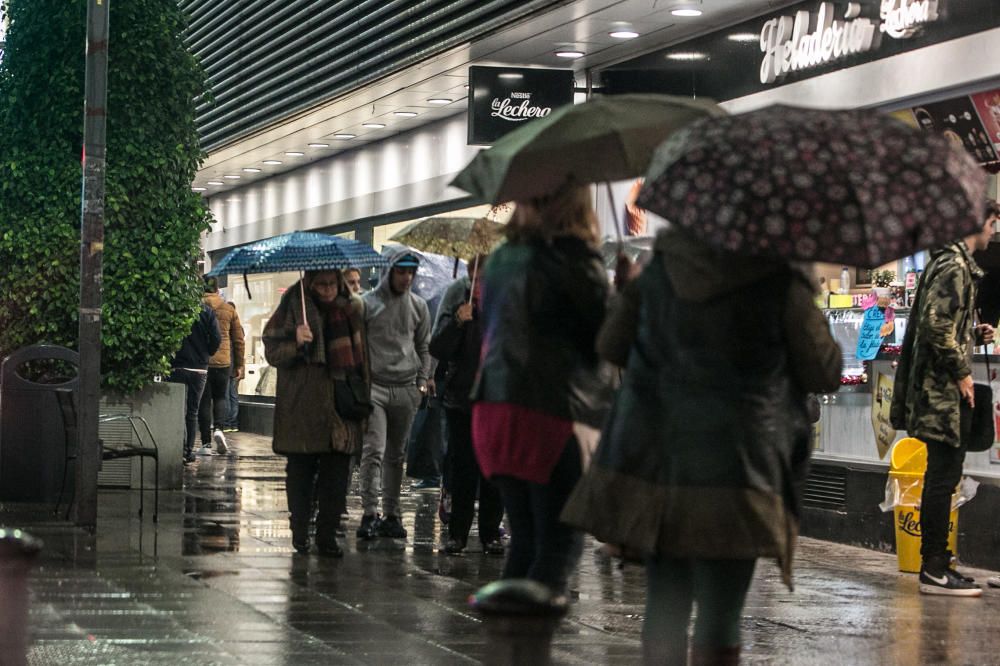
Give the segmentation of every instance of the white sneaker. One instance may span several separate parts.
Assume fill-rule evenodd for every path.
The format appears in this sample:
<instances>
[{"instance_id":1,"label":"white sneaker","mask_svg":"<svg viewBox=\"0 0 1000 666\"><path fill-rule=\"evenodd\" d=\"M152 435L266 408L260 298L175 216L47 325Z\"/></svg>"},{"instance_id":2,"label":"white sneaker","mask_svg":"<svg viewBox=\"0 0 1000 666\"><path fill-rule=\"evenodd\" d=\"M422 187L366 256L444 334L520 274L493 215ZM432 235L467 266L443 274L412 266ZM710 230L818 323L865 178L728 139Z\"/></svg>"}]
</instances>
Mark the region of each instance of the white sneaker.
<instances>
[{"instance_id":1,"label":"white sneaker","mask_svg":"<svg viewBox=\"0 0 1000 666\"><path fill-rule=\"evenodd\" d=\"M196 454L200 456L211 456L215 455L215 453L210 446L206 444L201 447L197 450Z\"/></svg>"},{"instance_id":2,"label":"white sneaker","mask_svg":"<svg viewBox=\"0 0 1000 666\"><path fill-rule=\"evenodd\" d=\"M994 588L1000 588L1000 576L993 576L987 579L987 586Z\"/></svg>"},{"instance_id":3,"label":"white sneaker","mask_svg":"<svg viewBox=\"0 0 1000 666\"><path fill-rule=\"evenodd\" d=\"M216 446L217 454L225 454L228 452L228 448L225 435L220 429L216 429L213 434L213 441Z\"/></svg>"}]
</instances>

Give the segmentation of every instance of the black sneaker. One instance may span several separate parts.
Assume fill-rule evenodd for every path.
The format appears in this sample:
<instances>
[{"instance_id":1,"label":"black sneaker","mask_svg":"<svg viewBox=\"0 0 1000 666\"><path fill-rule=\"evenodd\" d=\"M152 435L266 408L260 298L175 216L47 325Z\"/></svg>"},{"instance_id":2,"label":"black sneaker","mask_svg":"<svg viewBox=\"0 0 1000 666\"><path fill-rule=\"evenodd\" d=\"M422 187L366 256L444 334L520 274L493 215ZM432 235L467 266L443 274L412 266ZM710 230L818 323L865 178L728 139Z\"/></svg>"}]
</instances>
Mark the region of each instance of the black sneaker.
<instances>
[{"instance_id":1,"label":"black sneaker","mask_svg":"<svg viewBox=\"0 0 1000 666\"><path fill-rule=\"evenodd\" d=\"M444 546L443 551L447 554L452 555L461 554L465 547L465 544L454 538L449 538Z\"/></svg>"},{"instance_id":2,"label":"black sneaker","mask_svg":"<svg viewBox=\"0 0 1000 666\"><path fill-rule=\"evenodd\" d=\"M500 538L496 538L487 542L483 542L483 552L488 555L497 555L501 556L505 554L505 549L502 541Z\"/></svg>"},{"instance_id":3,"label":"black sneaker","mask_svg":"<svg viewBox=\"0 0 1000 666\"><path fill-rule=\"evenodd\" d=\"M398 517L393 515L387 515L379 521L375 529L376 535L381 537L396 538L403 539L407 537L407 532L403 527Z\"/></svg>"},{"instance_id":4,"label":"black sneaker","mask_svg":"<svg viewBox=\"0 0 1000 666\"><path fill-rule=\"evenodd\" d=\"M362 519L361 523L356 532L357 538L367 540L375 539L376 533L376 529L379 522L377 514L365 514Z\"/></svg>"},{"instance_id":5,"label":"black sneaker","mask_svg":"<svg viewBox=\"0 0 1000 666\"><path fill-rule=\"evenodd\" d=\"M967 581L953 570L945 568L942 573L935 575L926 569L922 569L919 575L919 590L922 594L970 597L979 597L983 592L978 585Z\"/></svg>"},{"instance_id":6,"label":"black sneaker","mask_svg":"<svg viewBox=\"0 0 1000 666\"><path fill-rule=\"evenodd\" d=\"M332 558L342 558L344 554L342 549L335 538L331 539L317 540L317 549L320 556Z\"/></svg>"}]
</instances>

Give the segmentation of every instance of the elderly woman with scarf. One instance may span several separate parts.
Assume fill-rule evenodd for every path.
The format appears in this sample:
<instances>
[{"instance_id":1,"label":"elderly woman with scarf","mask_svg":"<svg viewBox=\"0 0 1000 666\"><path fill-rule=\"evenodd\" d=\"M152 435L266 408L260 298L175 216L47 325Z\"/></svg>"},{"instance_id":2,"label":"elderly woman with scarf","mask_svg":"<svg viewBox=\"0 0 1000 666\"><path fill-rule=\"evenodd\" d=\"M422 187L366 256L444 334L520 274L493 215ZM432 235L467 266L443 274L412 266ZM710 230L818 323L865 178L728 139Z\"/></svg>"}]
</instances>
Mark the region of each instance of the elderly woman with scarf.
<instances>
[{"instance_id":1,"label":"elderly woman with scarf","mask_svg":"<svg viewBox=\"0 0 1000 666\"><path fill-rule=\"evenodd\" d=\"M341 418L335 407L335 380L343 380L351 372L370 382L366 353L363 301L351 293L340 271L306 271L304 279L287 290L263 331L266 360L278 370L274 418L273 451L287 457L286 486L293 546L301 554L310 550L309 526L315 497L318 502L316 529L317 549L322 556L341 557L343 553L335 537L346 506L351 456L360 450L365 422Z\"/></svg>"}]
</instances>

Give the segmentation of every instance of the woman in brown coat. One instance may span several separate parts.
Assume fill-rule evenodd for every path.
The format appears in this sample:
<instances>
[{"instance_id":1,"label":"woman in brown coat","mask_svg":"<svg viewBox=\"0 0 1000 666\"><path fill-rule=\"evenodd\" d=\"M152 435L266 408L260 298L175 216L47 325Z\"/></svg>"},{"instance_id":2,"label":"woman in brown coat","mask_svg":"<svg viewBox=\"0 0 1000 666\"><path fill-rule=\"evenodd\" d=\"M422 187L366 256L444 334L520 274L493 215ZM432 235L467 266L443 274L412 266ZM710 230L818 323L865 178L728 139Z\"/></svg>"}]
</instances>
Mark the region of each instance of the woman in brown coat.
<instances>
[{"instance_id":1,"label":"woman in brown coat","mask_svg":"<svg viewBox=\"0 0 1000 666\"><path fill-rule=\"evenodd\" d=\"M342 419L335 407L335 381L355 372L369 382L362 301L350 292L340 271L307 271L303 280L288 289L264 329L263 338L267 362L278 370L274 418L273 451L287 457L286 486L293 546L301 554L310 549L309 526L315 497L318 501L316 540L320 555L339 557L343 554L335 536L345 509L351 456L360 449L365 422Z\"/></svg>"}]
</instances>

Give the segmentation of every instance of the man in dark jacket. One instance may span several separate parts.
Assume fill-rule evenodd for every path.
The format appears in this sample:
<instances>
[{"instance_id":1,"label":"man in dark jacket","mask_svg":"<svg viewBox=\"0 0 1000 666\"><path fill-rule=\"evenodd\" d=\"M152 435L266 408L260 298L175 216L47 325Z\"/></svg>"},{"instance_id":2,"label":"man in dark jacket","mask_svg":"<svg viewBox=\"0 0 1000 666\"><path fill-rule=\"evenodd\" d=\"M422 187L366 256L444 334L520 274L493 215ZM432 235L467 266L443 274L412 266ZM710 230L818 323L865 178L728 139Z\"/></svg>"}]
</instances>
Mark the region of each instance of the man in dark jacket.
<instances>
[{"instance_id":1,"label":"man in dark jacket","mask_svg":"<svg viewBox=\"0 0 1000 666\"><path fill-rule=\"evenodd\" d=\"M464 551L472 522L478 490L479 504L479 537L485 553L503 555L504 549L499 537L499 529L503 508L499 492L483 475L476 460L472 442L470 394L479 365L482 331L478 311L481 281L472 290L470 278L464 277L452 283L444 294L430 344L430 353L447 367L444 397L449 444L445 457L445 472L452 498L452 509L448 524L448 538L443 550L450 555Z\"/></svg>"},{"instance_id":2,"label":"man in dark jacket","mask_svg":"<svg viewBox=\"0 0 1000 666\"><path fill-rule=\"evenodd\" d=\"M198 416L202 394L207 380L209 359L218 349L221 343L221 336L216 315L211 307L202 302L200 313L192 325L191 331L184 339L171 364L172 370L167 381L184 384L186 388L184 463L189 464L196 460L193 448L195 435L198 430Z\"/></svg>"},{"instance_id":3,"label":"man in dark jacket","mask_svg":"<svg viewBox=\"0 0 1000 666\"><path fill-rule=\"evenodd\" d=\"M981 232L934 251L921 279L916 304L906 333L895 380L891 417L894 426L925 442L927 449L927 465L921 502L922 564L919 580L921 593L957 596L981 596L981 589L972 580L961 575L951 565L952 554L947 548L951 496L961 477L966 450L960 437L960 401L965 400L972 406L974 394L971 372L971 345L992 343L994 330L989 324L974 326L973 306L976 299L977 281L984 275L970 254L989 245L996 217L995 208L988 207Z\"/></svg>"}]
</instances>

